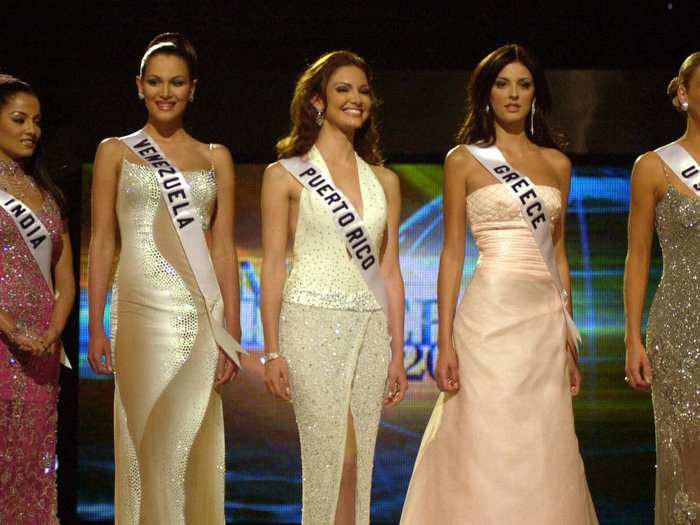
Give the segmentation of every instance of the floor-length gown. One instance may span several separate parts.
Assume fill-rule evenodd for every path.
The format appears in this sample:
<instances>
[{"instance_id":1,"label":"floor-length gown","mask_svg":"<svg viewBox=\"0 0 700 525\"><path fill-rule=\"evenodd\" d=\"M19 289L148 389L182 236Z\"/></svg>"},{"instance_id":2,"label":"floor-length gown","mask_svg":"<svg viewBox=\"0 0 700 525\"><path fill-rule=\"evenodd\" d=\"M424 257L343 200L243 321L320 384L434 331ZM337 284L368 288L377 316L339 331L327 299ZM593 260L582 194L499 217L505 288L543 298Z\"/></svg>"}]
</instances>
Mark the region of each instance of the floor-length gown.
<instances>
[{"instance_id":1,"label":"floor-length gown","mask_svg":"<svg viewBox=\"0 0 700 525\"><path fill-rule=\"evenodd\" d=\"M455 315L453 334L459 365L460 390L456 393L440 395L424 435L405 502L401 521L403 525L439 524L444 525L597 525L575 433L565 346L566 326L559 295L510 189L502 184L491 184L467 196L467 215L481 255L476 270ZM552 219L557 220L561 209L558 189L541 185L538 190Z\"/></svg>"},{"instance_id":2,"label":"floor-length gown","mask_svg":"<svg viewBox=\"0 0 700 525\"><path fill-rule=\"evenodd\" d=\"M700 525L700 342L700 283L698 262L700 258L700 201L697 197L684 195L669 184L666 194L656 207L656 227L663 254L663 274L650 310L647 339L647 346L653 370L652 391L655 421L657 457L655 525Z\"/></svg>"},{"instance_id":3,"label":"floor-length gown","mask_svg":"<svg viewBox=\"0 0 700 525\"><path fill-rule=\"evenodd\" d=\"M60 371L60 352L44 357L34 356L13 346L3 335L0 339L0 523L16 525L57 524L56 510L56 438L58 383ZM34 333L41 334L48 328L54 307L54 296L14 222L4 210L0 210L0 309L7 312ZM55 264L62 251L62 238L63 226L59 210L53 198L44 194L44 201L37 215L50 233L52 244L52 256Z\"/></svg>"},{"instance_id":4,"label":"floor-length gown","mask_svg":"<svg viewBox=\"0 0 700 525\"><path fill-rule=\"evenodd\" d=\"M115 484L115 524L120 525L224 524L224 435L221 397L213 389L218 352L209 324L205 305L162 197L155 169L126 160L122 163L116 207L121 239L121 251L113 289L112 322L115 378L114 423L116 475ZM209 227L216 196L216 182L213 170L183 172L191 186L192 202L205 230Z\"/></svg>"},{"instance_id":5,"label":"floor-length gown","mask_svg":"<svg viewBox=\"0 0 700 525\"><path fill-rule=\"evenodd\" d=\"M368 525L370 516L370 497L375 443L385 390L390 351L386 318L374 296L348 256L344 243L337 232L331 212L319 196L303 189L300 196L298 220L295 233L292 270L286 282L280 320L280 351L288 361L292 400L299 432L302 456L303 498L302 520L304 525L333 525L343 468L348 412L352 414L357 446L357 475L355 515L357 525ZM386 201L383 189L370 167L358 155L357 164L363 207L363 219L375 247L380 246L386 222ZM313 146L308 159L328 174L328 170L318 150Z\"/></svg>"}]
</instances>

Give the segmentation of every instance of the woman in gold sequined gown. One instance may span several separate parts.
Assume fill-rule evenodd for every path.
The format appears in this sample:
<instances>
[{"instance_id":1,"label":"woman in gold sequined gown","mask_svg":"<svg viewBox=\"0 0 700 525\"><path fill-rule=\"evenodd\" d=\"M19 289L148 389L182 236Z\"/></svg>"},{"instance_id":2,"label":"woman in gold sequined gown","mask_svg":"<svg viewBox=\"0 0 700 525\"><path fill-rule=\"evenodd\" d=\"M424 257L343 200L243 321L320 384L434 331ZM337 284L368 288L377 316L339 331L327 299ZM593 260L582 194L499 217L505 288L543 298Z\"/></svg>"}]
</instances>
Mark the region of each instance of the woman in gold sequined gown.
<instances>
[{"instance_id":1,"label":"woman in gold sequined gown","mask_svg":"<svg viewBox=\"0 0 700 525\"><path fill-rule=\"evenodd\" d=\"M438 280L438 337L439 351L436 373L441 392L423 438L403 509L401 525L598 525L575 435L571 397L580 391L580 378L574 350L567 345L566 322L558 290L510 189L496 179L460 144L448 154L445 163L444 214L445 235ZM525 48L510 44L491 53L476 66L469 83L469 113L457 140L462 144L496 145L514 169L533 180L552 223L554 252L562 284L570 292L569 268L564 248L565 214L572 166L552 138L541 115L552 105L544 73ZM458 307L457 302L464 261L467 220L471 226L480 254L477 269Z\"/></svg>"},{"instance_id":2,"label":"woman in gold sequined gown","mask_svg":"<svg viewBox=\"0 0 700 525\"><path fill-rule=\"evenodd\" d=\"M125 525L223 524L225 459L222 402L216 388L233 378L238 368L217 346L208 319L207 309L163 200L154 169L143 164L120 139L106 139L97 150L93 176L89 287L90 309L90 364L99 373L115 373L114 423L115 455L115 523ZM233 239L234 174L232 161L227 148L199 143L183 130L183 112L196 93L196 56L189 42L178 34L164 34L152 41L142 63L137 86L149 114L145 129L190 183L193 205L201 220L223 296L226 322L233 337L240 338L237 259ZM102 324L107 288L113 261L117 228L121 246L112 295L112 347L107 339Z\"/></svg>"},{"instance_id":3,"label":"woman in gold sequined gown","mask_svg":"<svg viewBox=\"0 0 700 525\"><path fill-rule=\"evenodd\" d=\"M373 111L375 102L368 65L360 57L346 51L327 53L307 68L298 81L291 107L293 131L276 146L281 159L303 155L332 178L363 218L376 250L380 252L390 312L388 320L368 286L351 261L328 208L317 195L305 190L279 162L265 170L262 192L263 243L262 310L266 353L282 355L266 362L265 382L270 393L293 403L301 443L303 478L303 524L369 524L371 483L374 449L382 404L395 405L403 398L407 385L403 362L403 283L399 268L398 241L400 198L397 175L382 166ZM289 238L293 239L292 271L288 277L284 260Z\"/></svg>"},{"instance_id":4,"label":"woman in gold sequined gown","mask_svg":"<svg viewBox=\"0 0 700 525\"><path fill-rule=\"evenodd\" d=\"M647 152L636 161L632 175L628 238L628 253L625 274L626 350L626 379L633 388L642 391L652 390L656 437L656 488L655 525L700 525L700 346L698 342L700 335L700 284L698 262L700 258L700 200L654 152ZM696 161L700 163L700 51L687 58L667 89L676 109L687 116L686 133L677 141ZM642 341L642 314L646 297L654 227L657 232L663 255L663 273L651 306L647 328L646 349Z\"/></svg>"}]
</instances>

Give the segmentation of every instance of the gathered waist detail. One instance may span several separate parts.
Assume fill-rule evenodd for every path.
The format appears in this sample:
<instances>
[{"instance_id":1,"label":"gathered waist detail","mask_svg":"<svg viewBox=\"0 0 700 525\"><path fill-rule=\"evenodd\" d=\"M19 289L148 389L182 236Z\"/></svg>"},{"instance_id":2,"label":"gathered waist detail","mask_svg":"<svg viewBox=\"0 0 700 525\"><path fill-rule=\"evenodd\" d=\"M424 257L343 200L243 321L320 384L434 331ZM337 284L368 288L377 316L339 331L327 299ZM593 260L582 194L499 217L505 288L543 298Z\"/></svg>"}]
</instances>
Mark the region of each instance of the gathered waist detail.
<instances>
[{"instance_id":1,"label":"gathered waist detail","mask_svg":"<svg viewBox=\"0 0 700 525\"><path fill-rule=\"evenodd\" d=\"M547 268L531 231L522 223L505 222L499 223L494 222L473 225L472 230L480 253L478 266L486 268L501 268L511 270L537 271L548 272Z\"/></svg>"}]
</instances>

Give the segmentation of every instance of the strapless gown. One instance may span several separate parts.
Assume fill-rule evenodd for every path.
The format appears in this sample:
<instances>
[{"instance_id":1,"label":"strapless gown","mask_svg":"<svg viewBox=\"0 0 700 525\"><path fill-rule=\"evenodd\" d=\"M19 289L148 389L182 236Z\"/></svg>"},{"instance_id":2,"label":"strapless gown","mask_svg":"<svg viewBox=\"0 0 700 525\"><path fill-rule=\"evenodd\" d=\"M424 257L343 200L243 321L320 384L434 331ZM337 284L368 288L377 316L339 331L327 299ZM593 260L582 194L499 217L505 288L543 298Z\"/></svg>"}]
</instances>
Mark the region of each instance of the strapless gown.
<instances>
[{"instance_id":1,"label":"strapless gown","mask_svg":"<svg viewBox=\"0 0 700 525\"><path fill-rule=\"evenodd\" d=\"M565 346L566 326L560 299L530 231L520 215L520 209L507 188L499 183L477 190L467 197L467 214L480 254L477 269L457 309L453 327L454 343L459 362L460 391L452 394L440 394L424 435L405 502L401 522L405 525L507 525L594 525L598 523L591 499L575 433ZM557 221L560 211L560 192L555 188L543 186L538 188L551 219Z\"/></svg>"}]
</instances>

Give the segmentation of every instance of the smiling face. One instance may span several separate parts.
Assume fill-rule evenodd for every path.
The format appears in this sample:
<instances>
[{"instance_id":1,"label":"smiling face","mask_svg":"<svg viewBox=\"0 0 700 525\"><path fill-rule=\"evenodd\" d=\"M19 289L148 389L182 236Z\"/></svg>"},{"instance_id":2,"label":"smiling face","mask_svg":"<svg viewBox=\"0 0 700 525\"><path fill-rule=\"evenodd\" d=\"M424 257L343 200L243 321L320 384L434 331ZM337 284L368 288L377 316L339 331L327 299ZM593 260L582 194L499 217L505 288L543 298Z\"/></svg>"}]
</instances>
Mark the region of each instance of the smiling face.
<instances>
[{"instance_id":1,"label":"smiling face","mask_svg":"<svg viewBox=\"0 0 700 525\"><path fill-rule=\"evenodd\" d=\"M316 109L325 112L325 122L344 131L355 131L361 128L369 118L372 107L372 98L369 83L365 72L357 66L351 65L345 65L337 68L330 76L325 89L326 99L325 104L319 97L315 97L313 104Z\"/></svg>"},{"instance_id":2,"label":"smiling face","mask_svg":"<svg viewBox=\"0 0 700 525\"><path fill-rule=\"evenodd\" d=\"M8 97L4 101L0 101L0 160L12 160L17 161L31 157L41 136L41 110L38 98L32 94L24 92L19 92Z\"/></svg>"},{"instance_id":3,"label":"smiling face","mask_svg":"<svg viewBox=\"0 0 700 525\"><path fill-rule=\"evenodd\" d=\"M194 96L197 81L190 78L190 72L186 61L177 55L160 53L150 57L142 75L136 79L137 87L144 98L145 105L151 118L160 122L170 122L182 117L190 98Z\"/></svg>"},{"instance_id":4,"label":"smiling face","mask_svg":"<svg viewBox=\"0 0 700 525\"><path fill-rule=\"evenodd\" d=\"M525 120L529 113L535 93L533 77L530 71L521 62L511 62L504 67L497 76L490 91L489 105L496 120L506 125Z\"/></svg>"}]
</instances>

